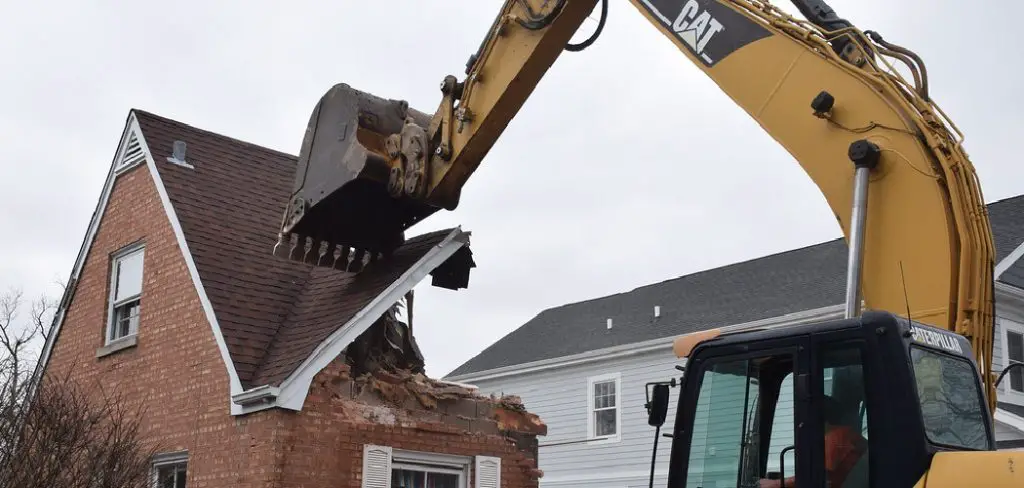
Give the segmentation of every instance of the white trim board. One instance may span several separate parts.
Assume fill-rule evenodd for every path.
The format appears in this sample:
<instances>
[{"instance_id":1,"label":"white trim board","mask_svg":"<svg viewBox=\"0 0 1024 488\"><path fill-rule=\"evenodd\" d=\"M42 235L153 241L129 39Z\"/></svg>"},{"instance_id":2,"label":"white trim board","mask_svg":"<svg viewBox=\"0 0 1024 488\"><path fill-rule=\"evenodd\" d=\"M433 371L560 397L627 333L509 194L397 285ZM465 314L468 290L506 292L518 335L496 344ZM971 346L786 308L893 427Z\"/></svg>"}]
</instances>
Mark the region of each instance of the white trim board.
<instances>
[{"instance_id":1,"label":"white trim board","mask_svg":"<svg viewBox=\"0 0 1024 488\"><path fill-rule=\"evenodd\" d=\"M998 421L1014 428L1024 433L1024 418L1023 418L1005 410L997 408L994 416L994 420Z\"/></svg>"},{"instance_id":2,"label":"white trim board","mask_svg":"<svg viewBox=\"0 0 1024 488\"><path fill-rule=\"evenodd\" d=\"M1024 241L1019 246L1012 251L994 267L994 279L998 280L1005 271L1024 256Z\"/></svg>"},{"instance_id":3,"label":"white trim board","mask_svg":"<svg viewBox=\"0 0 1024 488\"><path fill-rule=\"evenodd\" d=\"M674 336L661 338L589 351L572 355L547 359L464 374L443 377L446 381L450 381L470 384L476 381L482 381L523 374L572 366L610 359L630 356L655 351L672 349ZM722 327L722 331L734 331L755 328L797 324L819 320L842 318L846 306L840 304L754 321Z\"/></svg>"}]
</instances>

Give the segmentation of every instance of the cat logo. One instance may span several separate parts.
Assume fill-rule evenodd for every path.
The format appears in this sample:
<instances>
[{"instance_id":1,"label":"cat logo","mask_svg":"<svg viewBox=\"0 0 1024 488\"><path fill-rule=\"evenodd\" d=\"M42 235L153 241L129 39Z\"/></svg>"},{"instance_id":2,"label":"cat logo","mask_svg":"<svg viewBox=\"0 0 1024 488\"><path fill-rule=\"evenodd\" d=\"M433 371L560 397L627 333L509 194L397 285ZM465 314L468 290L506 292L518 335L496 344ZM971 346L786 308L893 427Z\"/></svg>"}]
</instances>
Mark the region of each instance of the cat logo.
<instances>
[{"instance_id":1,"label":"cat logo","mask_svg":"<svg viewBox=\"0 0 1024 488\"><path fill-rule=\"evenodd\" d=\"M743 14L717 0L642 0L641 4L658 22L665 33L673 35L687 49L708 66L713 66L733 52L752 42L771 36L769 31Z\"/></svg>"},{"instance_id":2,"label":"cat logo","mask_svg":"<svg viewBox=\"0 0 1024 488\"><path fill-rule=\"evenodd\" d=\"M708 10L701 10L696 0L689 0L683 5L682 9L672 24L672 28L682 41L686 43L693 51L707 62L712 64L712 59L703 51L715 34L722 31L724 27L718 20L714 18Z\"/></svg>"},{"instance_id":3,"label":"cat logo","mask_svg":"<svg viewBox=\"0 0 1024 488\"><path fill-rule=\"evenodd\" d=\"M926 329L916 326L910 328L912 340L919 343L935 347L941 348L947 351L956 353L963 354L963 349L959 340L948 334Z\"/></svg>"}]
</instances>

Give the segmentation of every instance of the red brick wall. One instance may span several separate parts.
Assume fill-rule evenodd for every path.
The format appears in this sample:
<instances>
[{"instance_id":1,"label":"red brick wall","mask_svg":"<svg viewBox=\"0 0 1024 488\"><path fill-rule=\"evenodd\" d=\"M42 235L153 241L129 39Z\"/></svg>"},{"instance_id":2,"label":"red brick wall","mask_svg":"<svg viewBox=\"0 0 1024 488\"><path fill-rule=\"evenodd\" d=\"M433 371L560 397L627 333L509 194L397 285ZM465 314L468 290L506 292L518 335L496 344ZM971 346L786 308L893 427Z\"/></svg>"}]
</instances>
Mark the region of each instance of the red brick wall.
<instances>
[{"instance_id":1,"label":"red brick wall","mask_svg":"<svg viewBox=\"0 0 1024 488\"><path fill-rule=\"evenodd\" d=\"M272 446L264 440L272 419L265 415L234 422L229 409L229 386L227 372L187 268L147 167L143 165L117 178L93 244L86 261L46 372L59 374L71 367L76 380L98 380L108 388L116 388L142 404L147 412L144 435L168 451L189 450L190 486L265 486L250 482L271 456ZM137 346L96 359L96 350L104 344L111 253L141 240L145 243L143 281Z\"/></svg>"},{"instance_id":2,"label":"red brick wall","mask_svg":"<svg viewBox=\"0 0 1024 488\"><path fill-rule=\"evenodd\" d=\"M397 448L470 455L495 455L503 457L502 487L535 487L537 481L528 475L532 466L511 442L500 436L428 432L430 426L400 427L348 421L345 405L324 391L310 399L303 413L275 410L238 417L230 416L228 375L180 250L147 167L140 166L117 179L51 357L48 373L60 373L70 368L76 380L98 380L108 388L117 388L145 406L147 413L143 436L160 444L166 451L189 450L188 484L190 488L230 486L243 488L270 487L359 487L363 443L385 444ZM111 253L142 239L146 244L137 346L96 359L96 350L104 344Z\"/></svg>"}]
</instances>

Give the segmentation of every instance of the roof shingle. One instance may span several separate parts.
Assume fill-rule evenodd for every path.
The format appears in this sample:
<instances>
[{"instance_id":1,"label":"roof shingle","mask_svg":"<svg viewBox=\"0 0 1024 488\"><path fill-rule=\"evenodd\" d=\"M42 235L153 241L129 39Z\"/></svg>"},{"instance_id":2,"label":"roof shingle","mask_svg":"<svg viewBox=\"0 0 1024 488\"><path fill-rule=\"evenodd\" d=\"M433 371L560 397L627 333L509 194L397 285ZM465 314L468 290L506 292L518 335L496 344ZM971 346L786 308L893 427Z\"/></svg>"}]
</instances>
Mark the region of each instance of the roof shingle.
<instances>
[{"instance_id":1,"label":"roof shingle","mask_svg":"<svg viewBox=\"0 0 1024 488\"><path fill-rule=\"evenodd\" d=\"M847 248L845 240L840 238L828 242L704 271L641 287L627 292L548 309L488 347L447 375L451 377L542 360L567 356L605 348L680 335L713 327L747 322L840 304L845 300L845 283ZM988 204L998 263L1024 242L1024 195ZM1024 289L1024 259L1005 273L1001 281ZM653 313L655 305L660 306L661 317L655 319ZM613 319L613 328L607 329L605 325L608 318Z\"/></svg>"},{"instance_id":2,"label":"roof shingle","mask_svg":"<svg viewBox=\"0 0 1024 488\"><path fill-rule=\"evenodd\" d=\"M390 259L355 275L278 258L272 255L285 202L289 199L297 157L221 135L143 111L133 110L151 152L216 317L243 387L280 384L318 345L349 320L450 233L451 229L429 233L409 239ZM175 139L187 142L187 160L194 168L188 168L168 162Z\"/></svg>"}]
</instances>

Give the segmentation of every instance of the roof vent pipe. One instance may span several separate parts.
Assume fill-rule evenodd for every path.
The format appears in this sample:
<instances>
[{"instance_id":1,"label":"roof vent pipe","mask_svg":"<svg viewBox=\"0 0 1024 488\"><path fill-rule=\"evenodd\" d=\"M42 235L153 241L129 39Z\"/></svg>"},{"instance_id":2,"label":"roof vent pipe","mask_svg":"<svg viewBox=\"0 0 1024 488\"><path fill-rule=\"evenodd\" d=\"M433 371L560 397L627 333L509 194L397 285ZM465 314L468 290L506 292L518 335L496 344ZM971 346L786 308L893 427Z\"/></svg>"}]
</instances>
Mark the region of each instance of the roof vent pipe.
<instances>
[{"instance_id":1,"label":"roof vent pipe","mask_svg":"<svg viewBox=\"0 0 1024 488\"><path fill-rule=\"evenodd\" d=\"M193 166L186 161L187 145L183 140L174 140L172 147L172 155L166 159L173 164L174 164L191 168Z\"/></svg>"},{"instance_id":2,"label":"roof vent pipe","mask_svg":"<svg viewBox=\"0 0 1024 488\"><path fill-rule=\"evenodd\" d=\"M613 322L612 318L608 318L607 321L607 329L612 329L613 323Z\"/></svg>"},{"instance_id":3,"label":"roof vent pipe","mask_svg":"<svg viewBox=\"0 0 1024 488\"><path fill-rule=\"evenodd\" d=\"M660 317L661 313L660 312L660 307L659 305L655 305L654 308L654 317L656 318Z\"/></svg>"},{"instance_id":4,"label":"roof vent pipe","mask_svg":"<svg viewBox=\"0 0 1024 488\"><path fill-rule=\"evenodd\" d=\"M173 158L180 161L184 161L185 160L187 145L184 141L176 140L173 144Z\"/></svg>"}]
</instances>

